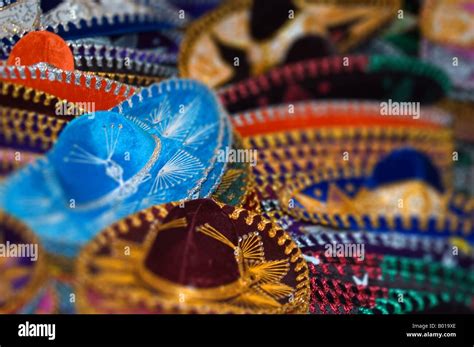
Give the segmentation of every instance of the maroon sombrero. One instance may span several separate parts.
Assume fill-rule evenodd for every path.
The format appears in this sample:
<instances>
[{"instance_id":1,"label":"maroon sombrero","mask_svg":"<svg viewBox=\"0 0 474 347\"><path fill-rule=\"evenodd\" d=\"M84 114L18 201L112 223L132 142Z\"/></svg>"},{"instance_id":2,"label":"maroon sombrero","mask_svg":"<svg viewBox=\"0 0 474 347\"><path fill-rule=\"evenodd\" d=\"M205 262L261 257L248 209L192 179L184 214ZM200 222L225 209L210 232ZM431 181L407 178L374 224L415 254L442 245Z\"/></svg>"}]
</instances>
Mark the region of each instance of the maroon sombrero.
<instances>
[{"instance_id":1,"label":"maroon sombrero","mask_svg":"<svg viewBox=\"0 0 474 347\"><path fill-rule=\"evenodd\" d=\"M270 221L249 211L222 204L212 199L199 199L180 204L171 204L150 209L129 217L103 231L99 236L84 249L79 258L77 269L78 279L79 310L83 312L110 313L300 313L306 312L309 292L308 269L300 251L289 235Z\"/></svg>"}]
</instances>

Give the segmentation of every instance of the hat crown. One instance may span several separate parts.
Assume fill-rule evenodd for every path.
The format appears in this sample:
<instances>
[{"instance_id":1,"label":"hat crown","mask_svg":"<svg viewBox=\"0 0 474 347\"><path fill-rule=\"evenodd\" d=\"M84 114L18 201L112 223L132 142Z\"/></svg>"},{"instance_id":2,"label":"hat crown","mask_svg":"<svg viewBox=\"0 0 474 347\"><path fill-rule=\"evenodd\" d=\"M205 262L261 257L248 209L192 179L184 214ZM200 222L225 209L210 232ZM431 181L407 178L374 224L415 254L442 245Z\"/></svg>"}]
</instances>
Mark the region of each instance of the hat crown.
<instances>
[{"instance_id":1,"label":"hat crown","mask_svg":"<svg viewBox=\"0 0 474 347\"><path fill-rule=\"evenodd\" d=\"M122 116L111 112L98 112L91 115L86 115L75 120L66 127L51 153L51 161L64 192L65 198L79 208L90 205L95 208L105 206L133 194L146 177L137 181L136 176L146 165L150 160L156 148L157 144L152 136Z\"/></svg>"},{"instance_id":2,"label":"hat crown","mask_svg":"<svg viewBox=\"0 0 474 347\"><path fill-rule=\"evenodd\" d=\"M68 45L59 35L46 31L35 31L27 34L15 44L7 60L7 65L13 66L18 65L18 61L22 65L27 66L39 63L45 63L56 67L66 71L70 71L74 70L74 57Z\"/></svg>"},{"instance_id":3,"label":"hat crown","mask_svg":"<svg viewBox=\"0 0 474 347\"><path fill-rule=\"evenodd\" d=\"M419 180L441 192L444 190L439 171L435 165L426 154L409 147L399 149L392 152L386 157L381 160L375 167L372 174L365 183L369 188L374 189L387 184L411 180Z\"/></svg>"},{"instance_id":4,"label":"hat crown","mask_svg":"<svg viewBox=\"0 0 474 347\"><path fill-rule=\"evenodd\" d=\"M210 288L231 283L239 279L239 273L234 250L229 245L238 245L238 231L236 227L218 204L212 200L203 199L186 202L185 208L176 207L171 211L160 226L156 237L152 242L143 263L144 267L148 273L176 284L198 288ZM223 236L218 240L207 235L199 230L207 227L215 230Z\"/></svg>"}]
</instances>

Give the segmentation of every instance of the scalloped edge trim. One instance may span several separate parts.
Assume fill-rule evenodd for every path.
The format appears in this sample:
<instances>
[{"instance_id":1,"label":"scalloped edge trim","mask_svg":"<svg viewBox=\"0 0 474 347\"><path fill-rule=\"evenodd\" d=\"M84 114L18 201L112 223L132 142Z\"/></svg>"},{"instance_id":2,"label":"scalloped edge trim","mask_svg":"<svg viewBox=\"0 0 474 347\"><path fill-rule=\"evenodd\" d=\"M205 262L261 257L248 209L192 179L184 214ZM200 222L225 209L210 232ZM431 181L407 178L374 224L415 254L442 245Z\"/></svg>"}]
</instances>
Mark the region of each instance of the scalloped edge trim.
<instances>
[{"instance_id":1,"label":"scalloped edge trim","mask_svg":"<svg viewBox=\"0 0 474 347\"><path fill-rule=\"evenodd\" d=\"M129 97L134 92L134 88L128 85L115 81L80 71L66 71L40 63L32 66L0 66L0 78L12 80L25 80L29 79L33 80L37 79L42 80L47 80L51 82L58 82L76 86L85 87L90 89L95 88L95 90L109 93L113 90L113 94L117 96Z\"/></svg>"}]
</instances>

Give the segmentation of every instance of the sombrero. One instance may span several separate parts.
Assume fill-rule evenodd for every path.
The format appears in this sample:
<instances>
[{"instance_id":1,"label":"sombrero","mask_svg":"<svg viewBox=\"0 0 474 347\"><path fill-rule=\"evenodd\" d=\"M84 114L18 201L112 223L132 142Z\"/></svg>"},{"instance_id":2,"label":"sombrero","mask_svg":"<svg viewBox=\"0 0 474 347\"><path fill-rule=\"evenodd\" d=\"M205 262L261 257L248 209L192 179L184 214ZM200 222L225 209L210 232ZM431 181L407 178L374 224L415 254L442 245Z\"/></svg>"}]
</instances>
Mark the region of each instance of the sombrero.
<instances>
[{"instance_id":1,"label":"sombrero","mask_svg":"<svg viewBox=\"0 0 474 347\"><path fill-rule=\"evenodd\" d=\"M122 83L81 71L74 70L74 59L67 44L57 35L43 31L30 33L17 43L8 58L6 64L0 67L0 78L2 82L12 83L43 92L71 103L78 104L93 105L93 111L107 110L128 98L135 90L134 88ZM44 54L36 55L38 45L41 47L48 46L56 47L52 50L47 50Z\"/></svg>"},{"instance_id":2,"label":"sombrero","mask_svg":"<svg viewBox=\"0 0 474 347\"><path fill-rule=\"evenodd\" d=\"M1 111L1 128L0 132L1 144L6 149L12 149L29 152L43 153L49 149L68 121L82 114L109 108L116 105L127 97L134 89L130 87L113 81L74 70L74 59L66 43L59 37L52 33L42 31L28 34L15 45L5 65L0 67L1 83L0 103ZM37 54L38 47L50 47Z\"/></svg>"},{"instance_id":3,"label":"sombrero","mask_svg":"<svg viewBox=\"0 0 474 347\"><path fill-rule=\"evenodd\" d=\"M180 53L179 69L182 76L198 79L211 86L215 87L239 81L250 76L266 72L269 68L305 59L345 52L350 48L359 44L372 35L383 25L395 18L395 14L400 5L400 1L327 1L283 0L273 1L271 6L260 1L240 0L226 3L194 23L188 28Z\"/></svg>"},{"instance_id":4,"label":"sombrero","mask_svg":"<svg viewBox=\"0 0 474 347\"><path fill-rule=\"evenodd\" d=\"M372 167L355 165L344 168L326 170L303 177L288 185L279 193L279 200L284 211L298 219L330 226L338 229L365 230L382 232L395 231L411 233L420 233L434 237L457 236L473 241L473 200L461 194L453 193L443 185L439 171L425 154L409 148L403 148L392 152Z\"/></svg>"},{"instance_id":5,"label":"sombrero","mask_svg":"<svg viewBox=\"0 0 474 347\"><path fill-rule=\"evenodd\" d=\"M140 50L124 47L84 42L74 43L66 43L59 35L46 31L35 31L27 34L15 44L8 57L7 65L21 65L28 66L43 62L63 70L71 71L75 69L130 84L150 84L172 76L177 75L176 69L170 66L165 65L161 62L167 60L164 50Z\"/></svg>"},{"instance_id":6,"label":"sombrero","mask_svg":"<svg viewBox=\"0 0 474 347\"><path fill-rule=\"evenodd\" d=\"M227 161L218 159L219 153L232 145L232 130L228 116L217 100L213 100L213 112L206 112L205 107L195 91L205 89L202 84L191 80L168 80L164 82L142 89L131 97L111 110L125 116L132 121L169 140L178 141L193 156L198 157L207 155L213 158L204 170L204 174L196 187L187 197L192 197L194 193L201 197L207 197L215 191L226 169ZM173 109L173 102L176 106L175 117L171 122L172 117L166 117ZM172 91L179 93L179 98L172 101ZM171 202L181 198L171 197L165 200ZM191 171L197 168L187 167ZM200 116L197 110L203 113ZM186 166L191 163L182 163ZM170 188L165 184L164 188Z\"/></svg>"},{"instance_id":7,"label":"sombrero","mask_svg":"<svg viewBox=\"0 0 474 347\"><path fill-rule=\"evenodd\" d=\"M320 102L301 102L286 106L273 106L236 114L232 118L234 129L243 137L244 145L258 153L258 159L253 169L257 179L264 178L292 177L299 173L309 172L333 165L349 165L355 161L376 161L392 150L401 147L410 146L426 152L442 171L444 176L443 180L447 183L451 180L453 144L450 126L452 121L450 114L436 108L428 107L421 107L417 119L410 116L381 115L381 103L368 101L335 100Z\"/></svg>"},{"instance_id":8,"label":"sombrero","mask_svg":"<svg viewBox=\"0 0 474 347\"><path fill-rule=\"evenodd\" d=\"M200 199L187 202L183 205L154 207L127 218L105 230L82 251L77 264L79 311L84 312L100 312L165 313L305 313L307 309L308 289L307 267L299 250L288 235L271 222L252 212L222 204L210 199ZM128 247L129 252L121 252L122 247Z\"/></svg>"},{"instance_id":9,"label":"sombrero","mask_svg":"<svg viewBox=\"0 0 474 347\"><path fill-rule=\"evenodd\" d=\"M406 57L372 56L356 55L346 57L340 56L308 60L272 69L265 74L259 75L225 87L219 90L219 95L226 108L231 114L247 110L252 110L263 106L280 104L315 99L334 99L391 100L399 102L413 101L423 104L429 104L438 101L450 91L450 81L444 72L437 67L421 62L417 59ZM364 88L359 87L364 84Z\"/></svg>"},{"instance_id":10,"label":"sombrero","mask_svg":"<svg viewBox=\"0 0 474 347\"><path fill-rule=\"evenodd\" d=\"M255 179L255 188L262 213L275 221L288 232L297 232L303 228L310 227L312 223L299 220L287 215L280 205L277 192L300 177L316 171L346 169L355 164L361 167L372 167L382 158L395 149L406 147L414 148L426 154L436 165L442 173L442 180L446 187L451 187L453 168L453 141L450 127L452 119L448 113L432 107L421 107L419 118L400 116L381 116L381 103L351 100L339 101L333 100L320 102L301 102L292 104L290 109L287 105L265 107L252 111L236 114L231 118L235 131L241 134L245 147L257 152L258 160L252 169Z\"/></svg>"},{"instance_id":11,"label":"sombrero","mask_svg":"<svg viewBox=\"0 0 474 347\"><path fill-rule=\"evenodd\" d=\"M67 125L53 148L45 157L17 172L3 183L0 198L0 207L21 218L35 230L44 243L47 252L71 258L78 253L79 248L92 238L99 230L129 214L158 203L188 199L197 195L207 196L216 188L225 169L225 163L216 163L216 151L227 141L231 141L226 122L226 115L222 111L213 93L201 84L188 80L171 80L149 87L127 101L127 105L120 105L121 115L114 112L98 112L75 119ZM200 129L200 136L196 138L197 131L190 130Z\"/></svg>"}]
</instances>

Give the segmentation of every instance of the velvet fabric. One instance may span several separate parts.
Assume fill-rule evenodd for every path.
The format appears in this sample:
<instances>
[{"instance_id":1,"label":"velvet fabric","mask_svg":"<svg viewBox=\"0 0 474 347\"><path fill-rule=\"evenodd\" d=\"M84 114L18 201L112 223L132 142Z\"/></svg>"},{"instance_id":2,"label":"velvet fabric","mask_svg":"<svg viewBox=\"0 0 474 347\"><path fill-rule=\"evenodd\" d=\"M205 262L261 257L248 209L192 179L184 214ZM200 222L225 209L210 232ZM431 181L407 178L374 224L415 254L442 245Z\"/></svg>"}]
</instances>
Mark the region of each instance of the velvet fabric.
<instances>
[{"instance_id":1,"label":"velvet fabric","mask_svg":"<svg viewBox=\"0 0 474 347\"><path fill-rule=\"evenodd\" d=\"M234 251L219 241L198 231L198 227L208 224L218 231L233 244L237 245L244 239L256 230L245 221L244 214L239 218L229 218L236 209L227 205L221 206L211 199L199 199L184 203L184 208L179 206L172 209L163 221L163 225L177 219L185 218L187 226L167 229L159 232L148 249L148 253L144 261L145 268L153 274L166 279L174 283L196 288L211 288L237 281L241 275L238 268ZM278 246L271 238L263 237L261 241L267 261L279 259L281 251ZM294 274L288 274L284 279L285 283L291 286L297 285Z\"/></svg>"},{"instance_id":2,"label":"velvet fabric","mask_svg":"<svg viewBox=\"0 0 474 347\"><path fill-rule=\"evenodd\" d=\"M7 65L17 65L28 66L36 64L36 63L45 62L65 71L70 71L74 70L74 57L66 42L59 36L53 33L46 31L35 31L27 34L14 46L7 60Z\"/></svg>"},{"instance_id":3,"label":"velvet fabric","mask_svg":"<svg viewBox=\"0 0 474 347\"><path fill-rule=\"evenodd\" d=\"M78 268L78 293L81 312L109 313L124 309L128 312L141 313L178 313L197 312L226 313L268 313L273 312L290 313L305 309L307 298L307 268L291 238L269 221L248 211L223 204L211 199L198 199L179 204L160 205L140 212L112 225L104 231L82 251ZM131 250L136 256L131 266L118 266L127 260L115 252L112 244L131 241ZM110 278L110 265L116 267L118 276L126 276L132 279L125 289L116 282L113 274ZM107 306L107 298L127 304L127 308ZM154 279L166 281L163 285L154 285ZM102 286L96 281L103 277L107 284ZM139 301L132 299L137 292L142 293ZM182 290L179 296L175 289Z\"/></svg>"},{"instance_id":4,"label":"velvet fabric","mask_svg":"<svg viewBox=\"0 0 474 347\"><path fill-rule=\"evenodd\" d=\"M94 235L94 230L98 231L107 220L116 213L120 215L128 212L124 206L121 212L117 203L126 204L127 193L133 196L133 191L125 191L123 182L136 174L150 159L156 145L150 135L132 123L125 121L122 116L113 113L99 112L92 117L84 116L69 123L53 148L46 157L18 171L5 182L0 204L2 208L21 218L33 228L44 242L46 251L72 257L78 250L78 247ZM115 191L115 198L96 207L82 209L81 206L107 196ZM115 150L111 150L107 142L112 146L116 140L118 128L111 128L111 124L122 125L122 132ZM132 153L126 161L125 152ZM128 147L131 140L136 147ZM107 211L111 212L112 216L107 216ZM112 131L117 132L114 137Z\"/></svg>"},{"instance_id":5,"label":"velvet fabric","mask_svg":"<svg viewBox=\"0 0 474 347\"><path fill-rule=\"evenodd\" d=\"M152 273L176 283L192 287L207 288L229 283L236 281L240 277L234 254L232 250L203 234L196 231L195 227L210 223L233 243L237 245L238 237L244 235L246 227L242 220L235 222L229 219L230 208L221 209L213 200L197 200L187 202L184 209L178 207L172 210L162 223L166 223L179 218L186 218L187 226L183 227L170 229L159 233L150 248L144 264Z\"/></svg>"},{"instance_id":6,"label":"velvet fabric","mask_svg":"<svg viewBox=\"0 0 474 347\"><path fill-rule=\"evenodd\" d=\"M364 184L371 189L376 189L381 186L399 181L410 180L419 180L428 184L443 194L444 188L438 170L428 157L422 153L409 149L401 149L392 153L378 163L369 179Z\"/></svg>"}]
</instances>

